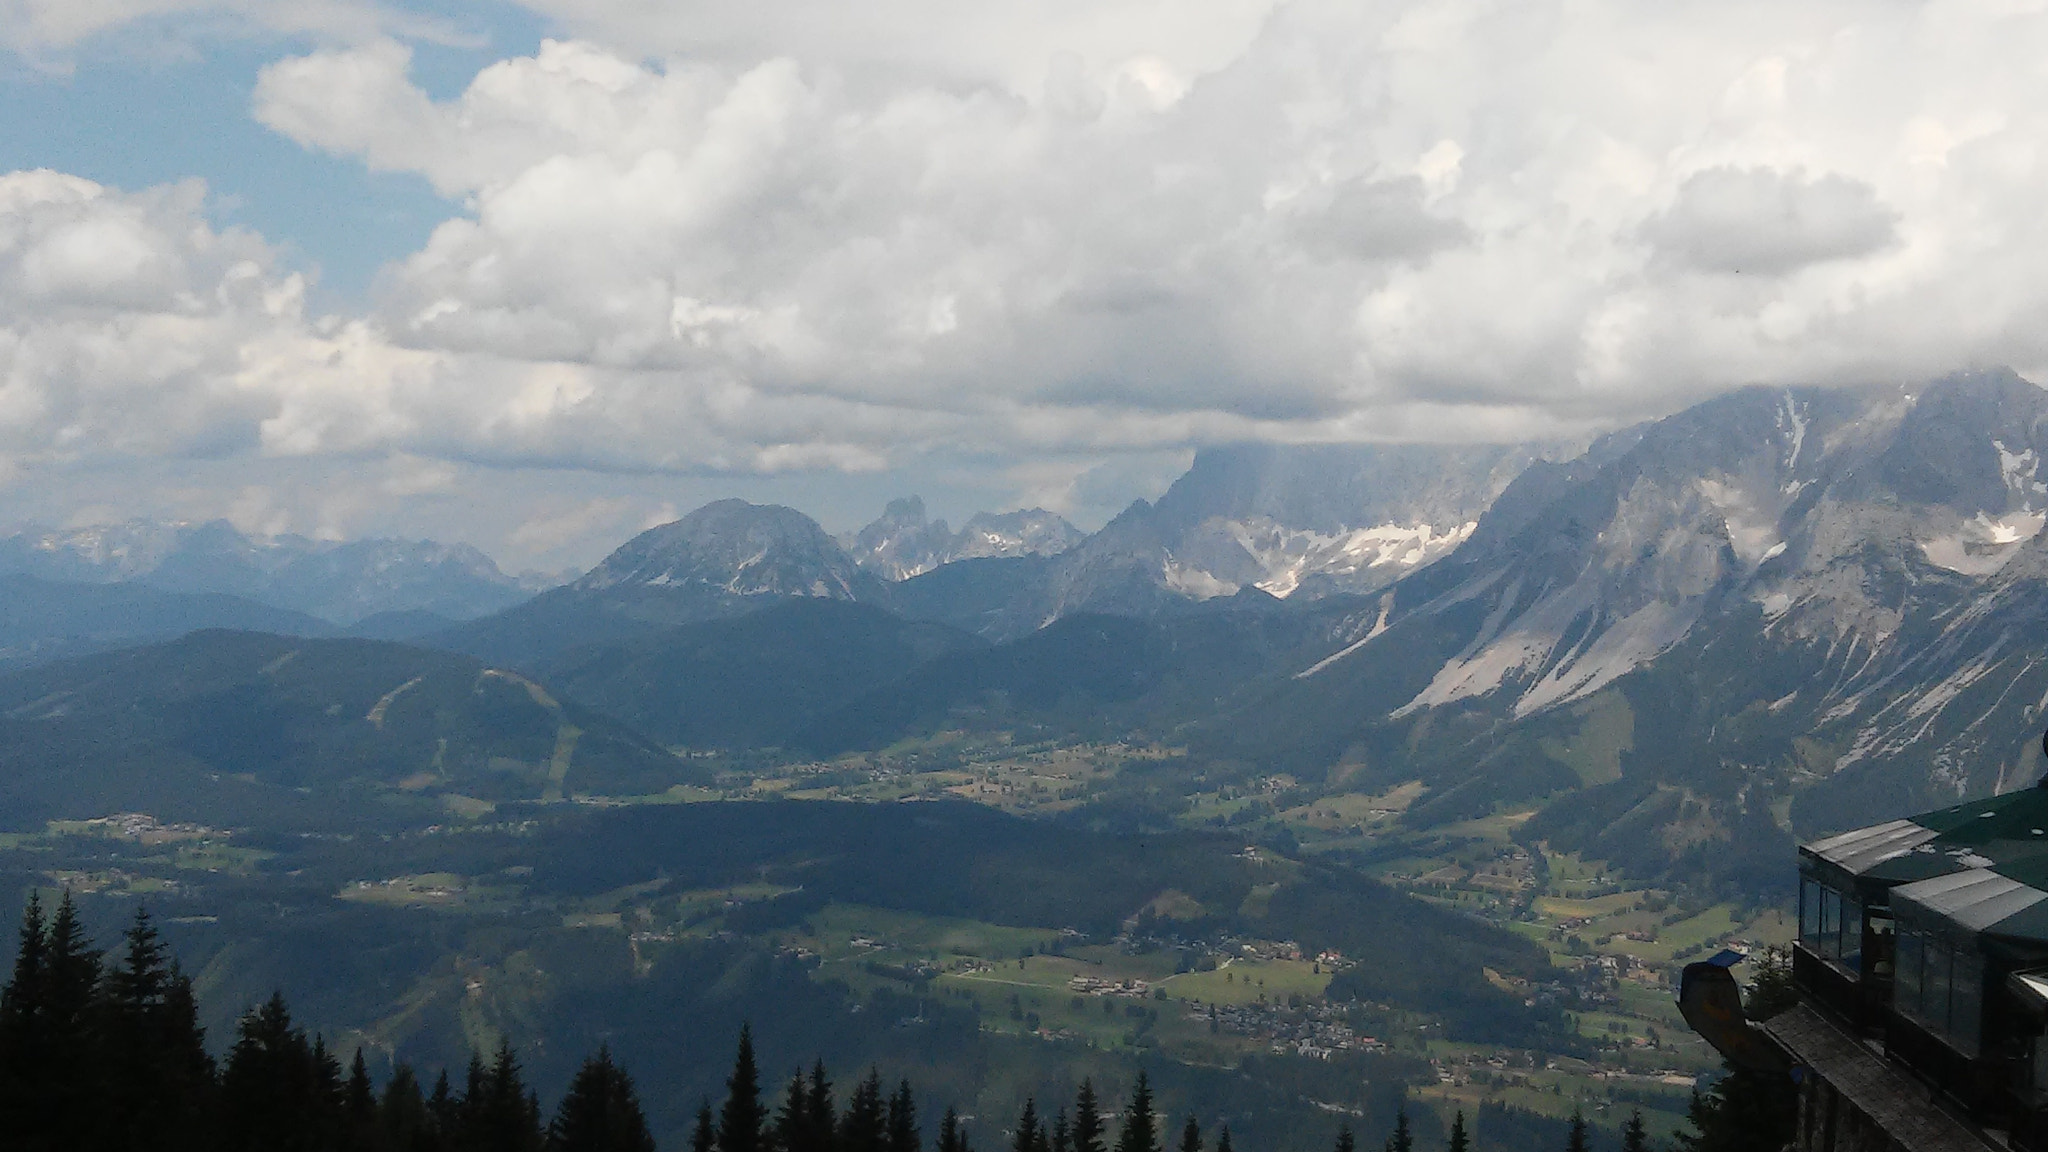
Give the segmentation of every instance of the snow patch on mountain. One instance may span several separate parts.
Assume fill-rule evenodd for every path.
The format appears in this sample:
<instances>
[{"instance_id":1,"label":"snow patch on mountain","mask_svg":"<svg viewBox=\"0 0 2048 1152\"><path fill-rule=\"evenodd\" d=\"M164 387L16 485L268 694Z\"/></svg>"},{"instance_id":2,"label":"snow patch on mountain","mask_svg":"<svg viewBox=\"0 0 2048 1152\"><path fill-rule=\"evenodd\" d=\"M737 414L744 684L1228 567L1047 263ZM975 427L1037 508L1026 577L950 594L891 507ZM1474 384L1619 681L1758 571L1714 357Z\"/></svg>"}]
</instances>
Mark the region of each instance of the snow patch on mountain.
<instances>
[{"instance_id":1,"label":"snow patch on mountain","mask_svg":"<svg viewBox=\"0 0 2048 1152\"><path fill-rule=\"evenodd\" d=\"M2009 489L2017 493L2048 494L2048 485L2038 480L2039 455L2030 447L2016 453L2010 450L2002 440L1994 438L1992 444L1999 457L2002 478Z\"/></svg>"},{"instance_id":2,"label":"snow patch on mountain","mask_svg":"<svg viewBox=\"0 0 2048 1152\"><path fill-rule=\"evenodd\" d=\"M1996 573L2018 553L2018 546L2034 539L2048 523L2048 513L2024 510L1995 518L1982 513L1961 524L1957 531L1924 541L1920 545L1923 555L1931 564L1962 575L1986 576Z\"/></svg>"},{"instance_id":3,"label":"snow patch on mountain","mask_svg":"<svg viewBox=\"0 0 2048 1152\"><path fill-rule=\"evenodd\" d=\"M1226 530L1264 571L1263 577L1253 582L1258 588L1283 600L1300 589L1304 581L1317 576L1336 586L1366 583L1358 578L1367 573L1370 584L1380 585L1451 553L1477 529L1476 519L1441 530L1431 524L1387 523L1333 533L1288 528L1264 518L1223 523Z\"/></svg>"},{"instance_id":4,"label":"snow patch on mountain","mask_svg":"<svg viewBox=\"0 0 2048 1152\"><path fill-rule=\"evenodd\" d=\"M1205 570L1179 561L1169 555L1161 567L1161 578L1165 587L1179 594L1198 601L1232 595L1239 591L1241 586L1220 579Z\"/></svg>"}]
</instances>

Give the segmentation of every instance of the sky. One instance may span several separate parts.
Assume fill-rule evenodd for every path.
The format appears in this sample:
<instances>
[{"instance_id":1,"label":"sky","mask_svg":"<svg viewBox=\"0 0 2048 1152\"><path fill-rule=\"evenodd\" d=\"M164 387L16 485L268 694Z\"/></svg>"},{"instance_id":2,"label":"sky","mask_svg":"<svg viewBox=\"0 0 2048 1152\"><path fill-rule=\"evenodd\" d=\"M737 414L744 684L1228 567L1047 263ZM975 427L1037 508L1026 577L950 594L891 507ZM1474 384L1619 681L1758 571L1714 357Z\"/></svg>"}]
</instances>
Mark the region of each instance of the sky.
<instances>
[{"instance_id":1,"label":"sky","mask_svg":"<svg viewBox=\"0 0 2048 1152\"><path fill-rule=\"evenodd\" d=\"M974 511L1045 506L1093 528L1133 498L1157 496L1205 443L1511 440L1575 435L1665 414L1743 383L1893 384L1996 363L2048 380L2048 3L1698 0L1032 0L992 5L922 0L542 0L470 4L308 0L0 0L0 527L225 517L252 533L419 536L477 544L511 570L585 566L631 533L726 495L791 504L844 531L910 492L956 523Z\"/></svg>"}]
</instances>

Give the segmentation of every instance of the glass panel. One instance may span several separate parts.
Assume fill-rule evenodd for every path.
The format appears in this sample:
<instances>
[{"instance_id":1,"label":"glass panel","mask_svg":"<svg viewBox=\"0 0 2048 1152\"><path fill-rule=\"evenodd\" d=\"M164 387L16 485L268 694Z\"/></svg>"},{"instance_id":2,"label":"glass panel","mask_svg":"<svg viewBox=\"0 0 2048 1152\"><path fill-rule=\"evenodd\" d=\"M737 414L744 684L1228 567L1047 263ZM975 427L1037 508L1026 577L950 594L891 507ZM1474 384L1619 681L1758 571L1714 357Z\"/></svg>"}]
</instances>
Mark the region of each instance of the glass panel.
<instances>
[{"instance_id":1,"label":"glass panel","mask_svg":"<svg viewBox=\"0 0 2048 1152\"><path fill-rule=\"evenodd\" d=\"M1863 936L1863 908L1853 894L1845 894L1841 897L1839 958L1850 972L1861 975L1861 967Z\"/></svg>"},{"instance_id":2,"label":"glass panel","mask_svg":"<svg viewBox=\"0 0 2048 1152\"><path fill-rule=\"evenodd\" d=\"M1800 887L1800 917L1799 940L1811 950L1817 949L1817 939L1819 935L1819 886L1812 878L1802 877Z\"/></svg>"},{"instance_id":3,"label":"glass panel","mask_svg":"<svg viewBox=\"0 0 2048 1152\"><path fill-rule=\"evenodd\" d=\"M1870 952L1865 958L1865 970L1876 978L1887 979L1894 976L1896 944L1895 926L1892 918L1882 910L1866 913L1867 936Z\"/></svg>"},{"instance_id":4,"label":"glass panel","mask_svg":"<svg viewBox=\"0 0 2048 1152\"><path fill-rule=\"evenodd\" d=\"M1901 923L1897 933L1897 974L1893 997L1895 1008L1903 1014L1920 1019L1923 972L1923 937L1907 924Z\"/></svg>"},{"instance_id":5,"label":"glass panel","mask_svg":"<svg viewBox=\"0 0 2048 1152\"><path fill-rule=\"evenodd\" d=\"M1838 937L1841 919L1840 897L1835 891L1824 886L1819 891L1820 912L1816 951L1823 957L1831 960L1839 957Z\"/></svg>"},{"instance_id":6,"label":"glass panel","mask_svg":"<svg viewBox=\"0 0 2048 1152\"><path fill-rule=\"evenodd\" d=\"M1973 947L1963 946L1955 950L1952 980L1952 1001L1950 1033L1958 1048L1966 1054L1974 1057L1979 1046L1982 1015L1982 993L1983 959Z\"/></svg>"},{"instance_id":7,"label":"glass panel","mask_svg":"<svg viewBox=\"0 0 2048 1152\"><path fill-rule=\"evenodd\" d=\"M1922 1005L1923 1018L1936 1032L1946 1034L1950 1029L1950 982L1952 958L1951 950L1946 941L1930 935L1926 940L1925 950Z\"/></svg>"}]
</instances>

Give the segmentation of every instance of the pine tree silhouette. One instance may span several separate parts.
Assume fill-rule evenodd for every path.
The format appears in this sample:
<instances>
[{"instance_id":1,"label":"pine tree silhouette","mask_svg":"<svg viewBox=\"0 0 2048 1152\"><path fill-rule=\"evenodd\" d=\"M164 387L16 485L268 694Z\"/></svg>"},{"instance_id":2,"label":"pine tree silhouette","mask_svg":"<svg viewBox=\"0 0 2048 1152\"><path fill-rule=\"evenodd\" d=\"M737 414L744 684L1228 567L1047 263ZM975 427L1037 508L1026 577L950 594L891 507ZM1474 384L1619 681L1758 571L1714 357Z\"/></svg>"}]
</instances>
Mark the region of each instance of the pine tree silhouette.
<instances>
[{"instance_id":1,"label":"pine tree silhouette","mask_svg":"<svg viewBox=\"0 0 2048 1152\"><path fill-rule=\"evenodd\" d=\"M1351 1129L1348 1124L1340 1124L1334 1143L1334 1152L1355 1152L1356 1148L1355 1138Z\"/></svg>"},{"instance_id":2,"label":"pine tree silhouette","mask_svg":"<svg viewBox=\"0 0 2048 1152\"><path fill-rule=\"evenodd\" d=\"M598 1053L587 1060L576 1073L549 1129L547 1143L548 1152L655 1152L655 1143L649 1132L630 1076L614 1063L607 1047L601 1047Z\"/></svg>"},{"instance_id":3,"label":"pine tree silhouette","mask_svg":"<svg viewBox=\"0 0 2048 1152\"><path fill-rule=\"evenodd\" d=\"M1039 1141L1039 1132L1034 1098L1027 1097L1014 1131L1010 1152L1036 1152Z\"/></svg>"},{"instance_id":4,"label":"pine tree silhouette","mask_svg":"<svg viewBox=\"0 0 2048 1152\"><path fill-rule=\"evenodd\" d=\"M717 1144L717 1135L711 1105L707 1099L701 1103L696 1117L691 1140L691 1152L715 1152Z\"/></svg>"},{"instance_id":5,"label":"pine tree silhouette","mask_svg":"<svg viewBox=\"0 0 2048 1152\"><path fill-rule=\"evenodd\" d=\"M509 1043L503 1040L489 1065L473 1054L466 1075L466 1087L458 1110L458 1122L449 1142L453 1152L538 1152L545 1145L537 1100L525 1085L516 1055Z\"/></svg>"},{"instance_id":6,"label":"pine tree silhouette","mask_svg":"<svg viewBox=\"0 0 2048 1152\"><path fill-rule=\"evenodd\" d=\"M968 1152L967 1143L963 1135L957 1111L949 1105L941 1121L935 1152Z\"/></svg>"},{"instance_id":7,"label":"pine tree silhouette","mask_svg":"<svg viewBox=\"0 0 2048 1152\"><path fill-rule=\"evenodd\" d=\"M1187 1118L1182 1130L1179 1152L1203 1152L1203 1141L1199 1125L1195 1117L1191 1113Z\"/></svg>"},{"instance_id":8,"label":"pine tree silhouette","mask_svg":"<svg viewBox=\"0 0 2048 1152\"><path fill-rule=\"evenodd\" d=\"M339 1113L340 1091L338 1069L322 1047L308 1043L305 1033L294 1025L282 995L275 992L265 1004L244 1014L222 1075L220 1147L224 1152L314 1152L325 1148Z\"/></svg>"},{"instance_id":9,"label":"pine tree silhouette","mask_svg":"<svg viewBox=\"0 0 2048 1152\"><path fill-rule=\"evenodd\" d=\"M1048 1143L1048 1152L1072 1152L1072 1131L1064 1106L1056 1114Z\"/></svg>"},{"instance_id":10,"label":"pine tree silhouette","mask_svg":"<svg viewBox=\"0 0 2048 1152\"><path fill-rule=\"evenodd\" d=\"M778 1152L822 1152L813 1145L810 1134L810 1104L803 1073L800 1069L792 1077L785 1090L783 1100L775 1114L772 1126L773 1142Z\"/></svg>"},{"instance_id":11,"label":"pine tree silhouette","mask_svg":"<svg viewBox=\"0 0 2048 1152\"><path fill-rule=\"evenodd\" d=\"M416 1074L408 1064L401 1062L395 1068L379 1101L378 1112L379 1147L384 1152L438 1152L440 1143L427 1102L422 1095Z\"/></svg>"},{"instance_id":12,"label":"pine tree silhouette","mask_svg":"<svg viewBox=\"0 0 2048 1152\"><path fill-rule=\"evenodd\" d=\"M1449 1138L1446 1152L1471 1152L1470 1141L1461 1109L1455 1115Z\"/></svg>"},{"instance_id":13,"label":"pine tree silhouette","mask_svg":"<svg viewBox=\"0 0 2048 1152\"><path fill-rule=\"evenodd\" d=\"M1152 1095L1147 1074L1141 1070L1138 1074L1131 1101L1124 1114L1116 1146L1116 1152L1159 1152L1157 1133L1157 1119L1153 1109Z\"/></svg>"},{"instance_id":14,"label":"pine tree silhouette","mask_svg":"<svg viewBox=\"0 0 2048 1152\"><path fill-rule=\"evenodd\" d=\"M362 1051L359 1046L355 1051L348 1074L341 1091L341 1145L348 1152L381 1152L378 1119L378 1103Z\"/></svg>"},{"instance_id":15,"label":"pine tree silhouette","mask_svg":"<svg viewBox=\"0 0 2048 1152\"><path fill-rule=\"evenodd\" d=\"M886 1152L886 1119L879 1071L873 1068L855 1087L840 1118L837 1152Z\"/></svg>"},{"instance_id":16,"label":"pine tree silhouette","mask_svg":"<svg viewBox=\"0 0 2048 1152\"><path fill-rule=\"evenodd\" d=\"M1622 1152L1649 1152L1649 1145L1645 1125L1639 1110L1631 1112L1630 1118L1623 1128Z\"/></svg>"},{"instance_id":17,"label":"pine tree silhouette","mask_svg":"<svg viewBox=\"0 0 2048 1152\"><path fill-rule=\"evenodd\" d=\"M1228 1125L1222 1125L1219 1130L1215 1152L1233 1152L1232 1141Z\"/></svg>"},{"instance_id":18,"label":"pine tree silhouette","mask_svg":"<svg viewBox=\"0 0 2048 1152\"><path fill-rule=\"evenodd\" d=\"M202 1122L211 1103L215 1067L205 1048L189 981L168 958L145 908L138 908L116 963L105 970L92 1012L92 1043L98 1074L94 1112L99 1141L107 1149L151 1148L172 1152L196 1150L207 1144Z\"/></svg>"},{"instance_id":19,"label":"pine tree silhouette","mask_svg":"<svg viewBox=\"0 0 2048 1152\"><path fill-rule=\"evenodd\" d=\"M1090 1078L1084 1078L1077 1092L1072 1129L1073 1152L1105 1152L1100 1106Z\"/></svg>"},{"instance_id":20,"label":"pine tree silhouette","mask_svg":"<svg viewBox=\"0 0 2048 1152\"><path fill-rule=\"evenodd\" d=\"M886 1122L886 1145L888 1152L921 1152L921 1135L917 1127L915 1103L911 1086L907 1079L902 1079L889 1101Z\"/></svg>"},{"instance_id":21,"label":"pine tree silhouette","mask_svg":"<svg viewBox=\"0 0 2048 1152\"><path fill-rule=\"evenodd\" d=\"M1581 1111L1575 1108L1570 1123L1565 1152L1590 1152L1590 1135L1587 1123Z\"/></svg>"},{"instance_id":22,"label":"pine tree silhouette","mask_svg":"<svg viewBox=\"0 0 2048 1152\"><path fill-rule=\"evenodd\" d=\"M758 1077L750 1025L742 1025L733 1071L727 1082L728 1095L720 1111L716 1136L718 1152L764 1152L763 1129L765 1110L760 1100Z\"/></svg>"},{"instance_id":23,"label":"pine tree silhouette","mask_svg":"<svg viewBox=\"0 0 2048 1152\"><path fill-rule=\"evenodd\" d=\"M22 1149L42 1149L50 1146L49 1113L39 1105L47 1045L46 1006L48 927L39 895L32 892L22 915L17 954L8 984L0 992L0 1123Z\"/></svg>"},{"instance_id":24,"label":"pine tree silhouette","mask_svg":"<svg viewBox=\"0 0 2048 1152\"><path fill-rule=\"evenodd\" d=\"M834 1145L838 1119L832 1093L832 1086L822 1059L814 1059L809 1081L807 1099L810 1136L815 1152L830 1152Z\"/></svg>"},{"instance_id":25,"label":"pine tree silhouette","mask_svg":"<svg viewBox=\"0 0 2048 1152\"><path fill-rule=\"evenodd\" d=\"M1396 1125L1385 1146L1386 1152L1413 1152L1414 1142L1409 1118L1404 1104L1397 1110Z\"/></svg>"}]
</instances>

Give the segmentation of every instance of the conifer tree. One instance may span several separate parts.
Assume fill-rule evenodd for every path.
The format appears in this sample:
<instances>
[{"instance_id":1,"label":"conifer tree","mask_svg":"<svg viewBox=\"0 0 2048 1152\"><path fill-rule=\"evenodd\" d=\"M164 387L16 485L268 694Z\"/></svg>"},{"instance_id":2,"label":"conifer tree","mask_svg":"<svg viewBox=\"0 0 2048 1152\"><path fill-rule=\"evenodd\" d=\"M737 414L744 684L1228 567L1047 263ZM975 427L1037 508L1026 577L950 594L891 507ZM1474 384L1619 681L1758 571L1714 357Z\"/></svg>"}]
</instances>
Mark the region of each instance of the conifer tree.
<instances>
[{"instance_id":1,"label":"conifer tree","mask_svg":"<svg viewBox=\"0 0 2048 1152\"><path fill-rule=\"evenodd\" d=\"M832 1093L832 1086L821 1058L814 1060L810 1075L808 1094L808 1116L812 1140L819 1152L828 1152L833 1143L838 1120Z\"/></svg>"},{"instance_id":2,"label":"conifer tree","mask_svg":"<svg viewBox=\"0 0 2048 1152\"><path fill-rule=\"evenodd\" d=\"M434 1142L438 1147L453 1148L464 1121L462 1103L452 1091L445 1067L437 1075L436 1081L426 1105L434 1133ZM476 1069L477 1062L472 1058L472 1069Z\"/></svg>"},{"instance_id":3,"label":"conifer tree","mask_svg":"<svg viewBox=\"0 0 2048 1152\"><path fill-rule=\"evenodd\" d=\"M773 1119L773 1141L778 1152L821 1152L811 1141L810 1102L803 1074L800 1069L793 1075L786 1088L783 1100Z\"/></svg>"},{"instance_id":4,"label":"conifer tree","mask_svg":"<svg viewBox=\"0 0 2048 1152\"><path fill-rule=\"evenodd\" d=\"M341 1091L342 1147L350 1152L381 1152L381 1134L378 1124L378 1103L362 1051L359 1046L355 1051L348 1074Z\"/></svg>"},{"instance_id":5,"label":"conifer tree","mask_svg":"<svg viewBox=\"0 0 2048 1152\"><path fill-rule=\"evenodd\" d=\"M1227 1125L1220 1126L1215 1152L1233 1152L1232 1142L1229 1129Z\"/></svg>"},{"instance_id":6,"label":"conifer tree","mask_svg":"<svg viewBox=\"0 0 2048 1152\"><path fill-rule=\"evenodd\" d=\"M24 1070L40 1109L51 1123L40 1133L66 1147L74 1146L100 1115L95 1100L100 1082L90 1019L102 971L102 953L88 940L71 895L67 890L47 928L43 957L34 1067ZM23 1139L22 1148L36 1147L31 1139Z\"/></svg>"},{"instance_id":7,"label":"conifer tree","mask_svg":"<svg viewBox=\"0 0 2048 1152\"><path fill-rule=\"evenodd\" d=\"M1630 1118L1623 1128L1622 1152L1649 1152L1649 1144L1645 1125L1639 1110L1632 1110Z\"/></svg>"},{"instance_id":8,"label":"conifer tree","mask_svg":"<svg viewBox=\"0 0 2048 1152\"><path fill-rule=\"evenodd\" d=\"M696 1118L691 1141L691 1152L715 1152L717 1144L717 1135L711 1106L707 1098L701 1103Z\"/></svg>"},{"instance_id":9,"label":"conifer tree","mask_svg":"<svg viewBox=\"0 0 2048 1152\"><path fill-rule=\"evenodd\" d=\"M1581 1111L1575 1108L1570 1123L1565 1152L1590 1152L1590 1136L1588 1126Z\"/></svg>"},{"instance_id":10,"label":"conifer tree","mask_svg":"<svg viewBox=\"0 0 2048 1152\"><path fill-rule=\"evenodd\" d=\"M576 1073L550 1127L547 1142L548 1152L655 1152L655 1143L649 1132L630 1076L613 1062L607 1047L601 1047L597 1055L588 1059Z\"/></svg>"},{"instance_id":11,"label":"conifer tree","mask_svg":"<svg viewBox=\"0 0 2048 1152\"><path fill-rule=\"evenodd\" d=\"M408 1064L400 1062L386 1085L378 1106L378 1127L380 1147L386 1152L438 1152L438 1143L428 1104L422 1095L416 1075ZM445 1076L440 1083L445 1089Z\"/></svg>"},{"instance_id":12,"label":"conifer tree","mask_svg":"<svg viewBox=\"0 0 2048 1152\"><path fill-rule=\"evenodd\" d=\"M912 1089L907 1079L902 1079L889 1101L886 1122L887 1152L921 1152L921 1135L917 1126L915 1104Z\"/></svg>"},{"instance_id":13,"label":"conifer tree","mask_svg":"<svg viewBox=\"0 0 2048 1152\"><path fill-rule=\"evenodd\" d=\"M1413 1136L1408 1115L1404 1104L1397 1110L1396 1125L1385 1146L1386 1152L1413 1152L1414 1147Z\"/></svg>"},{"instance_id":14,"label":"conifer tree","mask_svg":"<svg viewBox=\"0 0 2048 1152\"><path fill-rule=\"evenodd\" d=\"M1027 1097L1014 1132L1011 1146L1012 1152L1036 1152L1039 1138L1039 1132L1034 1098Z\"/></svg>"},{"instance_id":15,"label":"conifer tree","mask_svg":"<svg viewBox=\"0 0 2048 1152\"><path fill-rule=\"evenodd\" d=\"M968 1152L956 1109L949 1105L942 1119L939 1130L936 1152Z\"/></svg>"},{"instance_id":16,"label":"conifer tree","mask_svg":"<svg viewBox=\"0 0 2048 1152\"><path fill-rule=\"evenodd\" d=\"M502 1041L488 1066L474 1052L466 1073L466 1085L448 1141L453 1152L539 1152L545 1142L537 1099L525 1086L516 1054L507 1041Z\"/></svg>"},{"instance_id":17,"label":"conifer tree","mask_svg":"<svg viewBox=\"0 0 2048 1152\"><path fill-rule=\"evenodd\" d=\"M855 1087L840 1118L839 1133L837 1144L838 1152L884 1152L886 1141L886 1118L879 1071L873 1068Z\"/></svg>"},{"instance_id":18,"label":"conifer tree","mask_svg":"<svg viewBox=\"0 0 2048 1152\"><path fill-rule=\"evenodd\" d=\"M1147 1074L1141 1070L1138 1075L1131 1102L1124 1113L1115 1152L1159 1152L1157 1129L1157 1118L1153 1110L1152 1095Z\"/></svg>"},{"instance_id":19,"label":"conifer tree","mask_svg":"<svg viewBox=\"0 0 2048 1152\"><path fill-rule=\"evenodd\" d=\"M1340 1124L1334 1143L1334 1152L1356 1152L1355 1138L1349 1124Z\"/></svg>"},{"instance_id":20,"label":"conifer tree","mask_svg":"<svg viewBox=\"0 0 2048 1152\"><path fill-rule=\"evenodd\" d=\"M1470 1141L1461 1109L1455 1115L1449 1138L1446 1152L1471 1152Z\"/></svg>"},{"instance_id":21,"label":"conifer tree","mask_svg":"<svg viewBox=\"0 0 2048 1152\"><path fill-rule=\"evenodd\" d=\"M1200 1127L1194 1115L1190 1114L1187 1118L1182 1130L1179 1152L1203 1152L1203 1143Z\"/></svg>"},{"instance_id":22,"label":"conifer tree","mask_svg":"<svg viewBox=\"0 0 2048 1152\"><path fill-rule=\"evenodd\" d=\"M728 1095L720 1112L717 1133L718 1152L764 1152L763 1126L767 1113L760 1100L758 1077L750 1025L742 1025L733 1071L727 1082Z\"/></svg>"},{"instance_id":23,"label":"conifer tree","mask_svg":"<svg viewBox=\"0 0 2048 1152\"><path fill-rule=\"evenodd\" d=\"M1063 1106L1056 1114L1048 1143L1048 1152L1072 1152L1072 1133L1066 1111Z\"/></svg>"},{"instance_id":24,"label":"conifer tree","mask_svg":"<svg viewBox=\"0 0 2048 1152\"><path fill-rule=\"evenodd\" d=\"M168 957L145 907L137 909L116 962L105 970L92 1011L91 1040L99 1073L94 1111L101 1145L109 1149L147 1148L171 1152L201 1149L209 1143L202 1124L212 1099L214 1064L206 1052L189 980Z\"/></svg>"},{"instance_id":25,"label":"conifer tree","mask_svg":"<svg viewBox=\"0 0 2048 1152\"><path fill-rule=\"evenodd\" d=\"M0 1118L7 1122L11 1136L26 1150L48 1147L48 1113L39 1103L45 1041L45 988L47 984L47 923L38 893L32 892L22 915L17 953L8 983L0 992Z\"/></svg>"},{"instance_id":26,"label":"conifer tree","mask_svg":"<svg viewBox=\"0 0 2048 1152\"><path fill-rule=\"evenodd\" d=\"M305 1033L294 1025L282 995L275 992L265 1004L243 1015L222 1077L219 1147L223 1152L313 1152L324 1147L334 1127L339 1101L339 1078L323 1048L308 1043Z\"/></svg>"},{"instance_id":27,"label":"conifer tree","mask_svg":"<svg viewBox=\"0 0 2048 1152\"><path fill-rule=\"evenodd\" d=\"M482 1122L481 1114L489 1094L487 1085L488 1071L479 1052L472 1051L465 1073L463 1090L456 1104L457 1122L449 1131L449 1144L459 1152L466 1152L478 1146Z\"/></svg>"},{"instance_id":28,"label":"conifer tree","mask_svg":"<svg viewBox=\"0 0 2048 1152\"><path fill-rule=\"evenodd\" d=\"M1091 1079L1084 1078L1077 1092L1072 1129L1073 1152L1105 1152L1100 1107Z\"/></svg>"}]
</instances>

